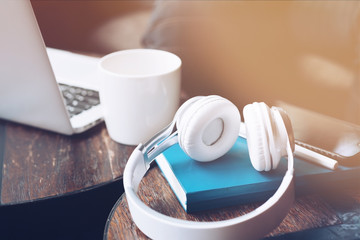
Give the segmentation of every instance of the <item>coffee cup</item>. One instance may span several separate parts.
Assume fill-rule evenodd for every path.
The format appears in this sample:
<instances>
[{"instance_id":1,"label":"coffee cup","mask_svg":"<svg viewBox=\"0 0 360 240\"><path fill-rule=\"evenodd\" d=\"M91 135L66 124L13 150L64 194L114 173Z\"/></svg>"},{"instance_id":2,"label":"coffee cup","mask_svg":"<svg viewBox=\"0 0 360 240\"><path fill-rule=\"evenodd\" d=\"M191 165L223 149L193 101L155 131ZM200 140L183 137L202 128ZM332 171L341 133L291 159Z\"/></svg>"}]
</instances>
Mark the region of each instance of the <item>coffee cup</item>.
<instances>
[{"instance_id":1,"label":"coffee cup","mask_svg":"<svg viewBox=\"0 0 360 240\"><path fill-rule=\"evenodd\" d=\"M179 105L181 76L181 59L173 53L160 50L150 49L132 49L112 53L101 58L98 65L98 78L100 86L100 99L104 114L105 123L110 137L115 141L122 144L131 145L136 145L140 143L144 143L149 139L157 132L170 123Z\"/></svg>"}]
</instances>

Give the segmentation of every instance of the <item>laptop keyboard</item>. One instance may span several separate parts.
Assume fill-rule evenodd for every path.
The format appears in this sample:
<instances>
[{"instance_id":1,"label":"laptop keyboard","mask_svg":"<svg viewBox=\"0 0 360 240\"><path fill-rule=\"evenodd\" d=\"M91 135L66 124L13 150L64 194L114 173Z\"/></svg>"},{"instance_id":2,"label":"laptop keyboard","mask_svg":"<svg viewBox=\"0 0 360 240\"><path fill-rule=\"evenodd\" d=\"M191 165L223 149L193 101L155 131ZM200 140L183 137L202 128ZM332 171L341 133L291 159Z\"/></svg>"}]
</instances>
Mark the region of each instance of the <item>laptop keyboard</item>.
<instances>
[{"instance_id":1,"label":"laptop keyboard","mask_svg":"<svg viewBox=\"0 0 360 240\"><path fill-rule=\"evenodd\" d=\"M80 114L80 113L93 107L100 104L99 95L100 94L96 91L79 87L70 86L65 84L59 84L59 86L65 101L66 107L70 115L70 117Z\"/></svg>"}]
</instances>

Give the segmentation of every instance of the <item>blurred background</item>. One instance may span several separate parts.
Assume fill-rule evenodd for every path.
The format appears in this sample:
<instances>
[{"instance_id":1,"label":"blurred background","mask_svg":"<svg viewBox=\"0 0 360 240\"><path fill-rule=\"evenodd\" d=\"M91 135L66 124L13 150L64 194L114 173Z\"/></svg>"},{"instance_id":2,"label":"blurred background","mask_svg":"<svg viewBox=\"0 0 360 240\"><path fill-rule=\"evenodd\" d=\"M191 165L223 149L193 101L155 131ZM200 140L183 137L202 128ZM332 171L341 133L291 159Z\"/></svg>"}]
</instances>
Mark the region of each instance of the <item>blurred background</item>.
<instances>
[{"instance_id":1,"label":"blurred background","mask_svg":"<svg viewBox=\"0 0 360 240\"><path fill-rule=\"evenodd\" d=\"M142 47L164 49L178 54L183 59L183 72L182 87L189 96L200 95L218 94L230 99L240 108L253 101L264 101L271 105L280 100L318 112L354 123L360 124L360 1L185 1L50 1L32 0L34 10L47 46L74 51L102 55L118 50Z\"/></svg>"}]
</instances>

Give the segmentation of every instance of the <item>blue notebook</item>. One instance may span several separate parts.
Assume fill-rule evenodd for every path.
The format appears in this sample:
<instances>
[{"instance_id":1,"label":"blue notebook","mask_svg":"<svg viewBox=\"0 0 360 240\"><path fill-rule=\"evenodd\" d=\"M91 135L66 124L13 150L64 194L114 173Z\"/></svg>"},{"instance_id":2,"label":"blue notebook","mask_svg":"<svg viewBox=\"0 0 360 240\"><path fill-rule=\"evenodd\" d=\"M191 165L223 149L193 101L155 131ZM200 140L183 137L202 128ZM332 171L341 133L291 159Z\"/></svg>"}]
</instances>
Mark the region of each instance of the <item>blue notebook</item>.
<instances>
[{"instance_id":1,"label":"blue notebook","mask_svg":"<svg viewBox=\"0 0 360 240\"><path fill-rule=\"evenodd\" d=\"M215 161L204 163L195 161L188 157L177 144L164 151L164 153L155 159L162 172L184 209L189 213L205 210L253 202L263 201L270 197L277 189L287 169L287 163L286 159L282 159L277 169L269 172L258 172L252 166L249 157L246 140L240 136L230 151L225 155ZM304 189L319 186L340 180L346 180L357 176L360 172L360 167L350 168L341 166L335 171L329 170L307 162L300 159L295 159L295 183L296 189Z\"/></svg>"}]
</instances>

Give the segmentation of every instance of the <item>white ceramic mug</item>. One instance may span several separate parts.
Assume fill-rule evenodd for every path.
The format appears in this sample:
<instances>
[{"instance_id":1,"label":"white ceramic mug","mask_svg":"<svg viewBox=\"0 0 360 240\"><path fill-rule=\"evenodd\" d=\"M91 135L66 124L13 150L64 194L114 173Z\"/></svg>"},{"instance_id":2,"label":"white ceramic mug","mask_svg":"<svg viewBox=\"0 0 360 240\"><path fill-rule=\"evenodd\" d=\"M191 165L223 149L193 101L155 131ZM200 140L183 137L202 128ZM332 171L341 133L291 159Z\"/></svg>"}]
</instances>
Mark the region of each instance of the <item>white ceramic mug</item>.
<instances>
[{"instance_id":1,"label":"white ceramic mug","mask_svg":"<svg viewBox=\"0 0 360 240\"><path fill-rule=\"evenodd\" d=\"M98 77L100 85L100 99L104 112L105 123L110 137L117 142L129 145L135 145L146 142L152 136L157 132L170 123L179 105L181 74L181 59L174 54L162 50L146 49L132 49L112 53L103 57L100 61L98 67Z\"/></svg>"}]
</instances>

